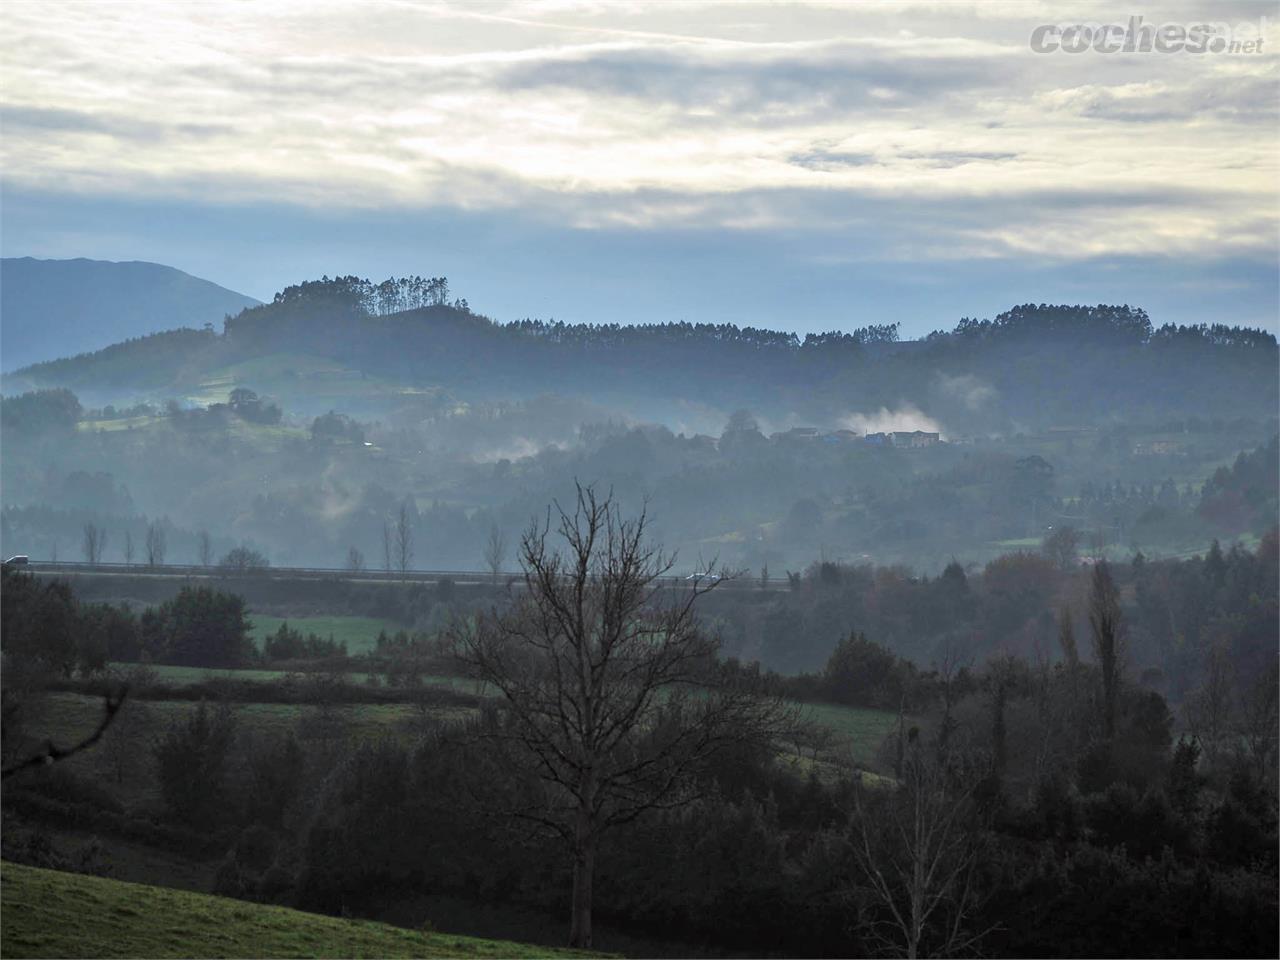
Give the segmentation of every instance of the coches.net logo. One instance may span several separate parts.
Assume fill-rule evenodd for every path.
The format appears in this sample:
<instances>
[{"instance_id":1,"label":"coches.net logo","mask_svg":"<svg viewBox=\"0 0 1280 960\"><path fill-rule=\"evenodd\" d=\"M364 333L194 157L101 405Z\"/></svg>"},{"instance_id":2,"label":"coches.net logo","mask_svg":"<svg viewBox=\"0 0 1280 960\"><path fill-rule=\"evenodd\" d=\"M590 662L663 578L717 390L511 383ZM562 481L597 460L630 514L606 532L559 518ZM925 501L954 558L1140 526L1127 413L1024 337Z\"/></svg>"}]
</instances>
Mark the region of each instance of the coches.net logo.
<instances>
[{"instance_id":1,"label":"coches.net logo","mask_svg":"<svg viewBox=\"0 0 1280 960\"><path fill-rule=\"evenodd\" d=\"M1089 51L1106 54L1120 53L1257 54L1262 52L1267 23L1266 17L1233 25L1224 22L1162 23L1147 23L1142 15L1133 15L1124 23L1083 23L1041 24L1034 29L1030 37L1030 49L1036 53L1058 53L1077 54Z\"/></svg>"}]
</instances>

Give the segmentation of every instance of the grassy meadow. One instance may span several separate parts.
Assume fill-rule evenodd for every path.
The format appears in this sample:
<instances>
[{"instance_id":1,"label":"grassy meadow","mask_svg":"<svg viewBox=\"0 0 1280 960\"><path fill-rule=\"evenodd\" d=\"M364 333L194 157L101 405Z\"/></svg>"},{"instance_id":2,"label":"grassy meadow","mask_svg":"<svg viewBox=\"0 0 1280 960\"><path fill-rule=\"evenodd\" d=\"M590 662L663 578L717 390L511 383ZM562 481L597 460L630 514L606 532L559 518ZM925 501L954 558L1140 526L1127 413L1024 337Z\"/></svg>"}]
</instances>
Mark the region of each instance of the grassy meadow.
<instances>
[{"instance_id":1,"label":"grassy meadow","mask_svg":"<svg viewBox=\"0 0 1280 960\"><path fill-rule=\"evenodd\" d=\"M584 955L574 952L511 942L411 930L373 922L336 918L215 896L6 863L0 864L0 954L7 958L78 957L263 957L422 957L550 957Z\"/></svg>"},{"instance_id":2,"label":"grassy meadow","mask_svg":"<svg viewBox=\"0 0 1280 960\"><path fill-rule=\"evenodd\" d=\"M386 630L390 635L403 628L392 621L378 618L354 616L315 616L281 617L264 615L251 612L249 616L252 623L251 635L260 650L265 637L276 632L282 623L288 622L290 628L305 634L312 633L326 639L330 637L337 641L346 643L348 655L354 656L369 652L374 648L379 631Z\"/></svg>"}]
</instances>

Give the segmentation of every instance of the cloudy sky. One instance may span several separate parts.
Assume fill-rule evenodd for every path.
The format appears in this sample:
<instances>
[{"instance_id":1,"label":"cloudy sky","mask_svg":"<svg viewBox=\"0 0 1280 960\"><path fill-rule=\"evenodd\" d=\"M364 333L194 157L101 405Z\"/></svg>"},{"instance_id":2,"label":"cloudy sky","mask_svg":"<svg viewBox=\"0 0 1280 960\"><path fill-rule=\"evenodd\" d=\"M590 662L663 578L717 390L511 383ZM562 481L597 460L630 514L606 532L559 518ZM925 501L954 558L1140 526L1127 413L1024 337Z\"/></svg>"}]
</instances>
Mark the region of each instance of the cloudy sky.
<instances>
[{"instance_id":1,"label":"cloudy sky","mask_svg":"<svg viewBox=\"0 0 1280 960\"><path fill-rule=\"evenodd\" d=\"M1027 301L1140 303L1159 321L1277 324L1279 35L1274 4L844 3L545 2L541 3L91 3L6 1L0 8L0 244L3 254L165 262L257 297L319 274L445 274L474 307L504 321L530 315L576 321L722 320L803 331L899 320L910 336ZM1124 23L1136 12L1153 24L1212 22L1263 29L1262 53L1032 53L1028 40L1037 24Z\"/></svg>"}]
</instances>

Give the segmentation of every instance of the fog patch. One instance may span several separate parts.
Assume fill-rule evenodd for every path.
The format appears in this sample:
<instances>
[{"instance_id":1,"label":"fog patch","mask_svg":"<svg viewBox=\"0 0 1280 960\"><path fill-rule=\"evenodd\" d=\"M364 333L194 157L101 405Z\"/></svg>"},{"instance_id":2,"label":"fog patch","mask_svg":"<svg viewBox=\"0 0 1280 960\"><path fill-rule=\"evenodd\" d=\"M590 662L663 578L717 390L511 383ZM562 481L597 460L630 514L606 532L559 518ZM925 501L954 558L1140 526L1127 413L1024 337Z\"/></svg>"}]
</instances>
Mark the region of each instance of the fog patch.
<instances>
[{"instance_id":1,"label":"fog patch","mask_svg":"<svg viewBox=\"0 0 1280 960\"><path fill-rule=\"evenodd\" d=\"M562 451L570 448L571 443L563 441L540 441L531 437L515 437L500 445L471 450L468 455L469 461L477 463L495 463L502 460L515 461L536 456L544 450L551 449Z\"/></svg>"},{"instance_id":2,"label":"fog patch","mask_svg":"<svg viewBox=\"0 0 1280 960\"><path fill-rule=\"evenodd\" d=\"M906 403L892 409L883 406L877 411L869 413L851 413L840 419L839 423L844 428L859 433L873 433L922 431L943 434L943 428L937 421L925 414L912 404Z\"/></svg>"},{"instance_id":3,"label":"fog patch","mask_svg":"<svg viewBox=\"0 0 1280 960\"><path fill-rule=\"evenodd\" d=\"M952 376L942 373L937 373L936 384L938 393L947 400L960 402L969 412L979 412L999 396L999 392L989 383L971 374Z\"/></svg>"}]
</instances>

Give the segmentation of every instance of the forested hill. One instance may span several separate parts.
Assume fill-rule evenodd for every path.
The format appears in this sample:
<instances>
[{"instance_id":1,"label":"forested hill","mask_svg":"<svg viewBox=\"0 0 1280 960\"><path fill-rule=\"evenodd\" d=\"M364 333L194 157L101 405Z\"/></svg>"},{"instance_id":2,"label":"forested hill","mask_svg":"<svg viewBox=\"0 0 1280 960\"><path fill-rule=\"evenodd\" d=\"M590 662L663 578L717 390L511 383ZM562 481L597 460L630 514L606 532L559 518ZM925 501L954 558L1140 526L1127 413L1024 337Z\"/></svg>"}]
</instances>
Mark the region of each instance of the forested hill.
<instances>
[{"instance_id":1,"label":"forested hill","mask_svg":"<svg viewBox=\"0 0 1280 960\"><path fill-rule=\"evenodd\" d=\"M26 257L0 260L0 361L6 371L85 350L97 350L119 341L177 327L221 323L223 317L259 303L255 299L167 266L146 262L112 262L83 259L45 260Z\"/></svg>"},{"instance_id":2,"label":"forested hill","mask_svg":"<svg viewBox=\"0 0 1280 960\"><path fill-rule=\"evenodd\" d=\"M207 371L256 357L298 354L332 359L367 376L414 386L441 386L463 397L523 397L550 392L641 405L648 400L677 400L724 409L739 407L834 426L853 412L912 409L958 433L1085 425L1134 418L1271 416L1280 400L1276 338L1264 331L1220 325L1155 326L1143 310L1128 306L1021 305L990 320L961 319L953 328L916 341L899 341L896 325L867 324L853 330L805 336L732 325L666 323L632 326L522 321L502 325L471 311L465 300L452 299L444 278L392 280L379 284L349 277L305 283L278 293L273 303L247 309L227 321L223 335L170 334L25 369L5 387L66 386L73 389L181 387Z\"/></svg>"}]
</instances>

